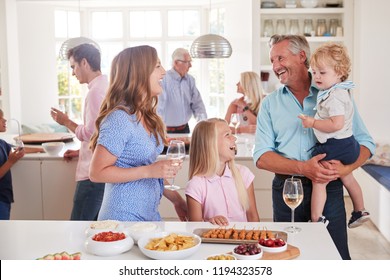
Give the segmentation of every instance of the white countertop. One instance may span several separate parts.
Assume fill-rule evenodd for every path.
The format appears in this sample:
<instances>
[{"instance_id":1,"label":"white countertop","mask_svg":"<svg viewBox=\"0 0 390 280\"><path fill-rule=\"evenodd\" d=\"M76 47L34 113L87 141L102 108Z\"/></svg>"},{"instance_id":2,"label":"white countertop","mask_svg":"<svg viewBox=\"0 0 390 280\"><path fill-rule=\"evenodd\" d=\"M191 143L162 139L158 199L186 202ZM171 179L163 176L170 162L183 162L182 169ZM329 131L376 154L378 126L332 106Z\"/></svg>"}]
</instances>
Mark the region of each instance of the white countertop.
<instances>
[{"instance_id":1,"label":"white countertop","mask_svg":"<svg viewBox=\"0 0 390 280\"><path fill-rule=\"evenodd\" d=\"M237 151L236 160L252 160L252 151L254 143L254 134L239 134L236 141ZM65 151L69 149L76 150L80 148L80 141L74 136L73 141L65 142L65 146L58 156L53 156L48 154L44 152L40 153L27 153L21 160L38 160L45 159L54 160L63 159L63 155ZM3 139L12 145L14 142L13 138L18 135L5 134L1 134L0 138ZM190 134L168 134L168 137L190 137ZM41 145L24 145L27 147L41 147ZM162 159L164 155L160 155L158 159Z\"/></svg>"},{"instance_id":2,"label":"white countertop","mask_svg":"<svg viewBox=\"0 0 390 280\"><path fill-rule=\"evenodd\" d=\"M81 259L110 260L110 259L143 260L148 259L141 252L136 245L129 251L117 256L109 257L101 257L89 254L85 250L84 245L86 238L85 231L89 226L91 222L87 221L0 221L0 260L33 260L47 255L65 251L69 253L82 252ZM292 245L300 248L300 256L295 259L304 260L341 260L340 256L325 226L321 223L295 223L303 230L296 234L289 235L287 241ZM187 259L201 260L205 259L209 255L229 252L237 245L229 244L222 244L202 243L200 249ZM178 231L183 232L193 232L194 229L201 228L216 228L209 223L193 222L160 222L159 225L162 230L170 232ZM261 228L265 227L269 230L283 231L283 229L291 223L235 223L235 228ZM126 222L124 226L130 226L132 222Z\"/></svg>"}]
</instances>

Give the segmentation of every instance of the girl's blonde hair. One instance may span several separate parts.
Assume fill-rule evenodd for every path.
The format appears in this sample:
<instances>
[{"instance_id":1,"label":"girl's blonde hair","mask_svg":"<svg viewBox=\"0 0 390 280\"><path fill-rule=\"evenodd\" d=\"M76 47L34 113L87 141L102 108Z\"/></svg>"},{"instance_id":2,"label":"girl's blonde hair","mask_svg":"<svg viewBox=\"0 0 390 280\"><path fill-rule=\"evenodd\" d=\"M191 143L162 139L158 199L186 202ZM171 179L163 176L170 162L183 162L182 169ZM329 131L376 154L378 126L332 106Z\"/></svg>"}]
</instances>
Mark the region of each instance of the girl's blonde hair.
<instances>
[{"instance_id":1,"label":"girl's blonde hair","mask_svg":"<svg viewBox=\"0 0 390 280\"><path fill-rule=\"evenodd\" d=\"M210 176L215 175L219 167L218 138L217 122L228 123L223 119L213 118L199 122L195 127L192 134L190 148L189 175L189 179L191 179L195 176ZM244 210L249 210L249 201L247 192L241 174L235 164L234 159L228 161L228 166L231 170L238 194L239 200Z\"/></svg>"},{"instance_id":2,"label":"girl's blonde hair","mask_svg":"<svg viewBox=\"0 0 390 280\"><path fill-rule=\"evenodd\" d=\"M90 146L93 151L96 147L101 123L105 117L115 110L123 110L129 114L136 114L138 122L142 116L146 127L155 137L159 146L161 139L165 144L165 126L161 118L157 115L156 111L157 101L157 96L152 96L150 85L150 77L155 68L158 61L158 57L155 48L145 45L135 47L127 48L122 51L113 59L111 68L110 83L106 96L100 108L99 116L96 121L96 129L94 134L91 139Z\"/></svg>"},{"instance_id":3,"label":"girl's blonde hair","mask_svg":"<svg viewBox=\"0 0 390 280\"><path fill-rule=\"evenodd\" d=\"M258 74L255 72L247 71L249 72L242 72L240 76L240 83L246 95L250 100L249 108L256 116L258 113L263 94L261 83L261 80Z\"/></svg>"},{"instance_id":4,"label":"girl's blonde hair","mask_svg":"<svg viewBox=\"0 0 390 280\"><path fill-rule=\"evenodd\" d=\"M351 70L351 61L347 51L346 47L341 44L335 43L326 43L315 50L311 58L310 63L312 67L317 67L319 68L324 65L328 65L332 67L337 74L341 76L341 81L345 81L348 77Z\"/></svg>"}]
</instances>

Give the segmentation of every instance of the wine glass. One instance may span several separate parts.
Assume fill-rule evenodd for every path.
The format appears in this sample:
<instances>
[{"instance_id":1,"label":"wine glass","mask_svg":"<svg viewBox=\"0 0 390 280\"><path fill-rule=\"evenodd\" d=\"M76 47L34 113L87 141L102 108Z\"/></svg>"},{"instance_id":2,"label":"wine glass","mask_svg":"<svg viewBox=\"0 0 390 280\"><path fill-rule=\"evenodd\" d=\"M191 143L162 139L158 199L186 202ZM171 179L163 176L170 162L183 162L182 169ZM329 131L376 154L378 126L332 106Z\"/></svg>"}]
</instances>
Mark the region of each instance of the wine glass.
<instances>
[{"instance_id":1,"label":"wine glass","mask_svg":"<svg viewBox=\"0 0 390 280\"><path fill-rule=\"evenodd\" d=\"M237 131L240 124L240 114L236 113L232 113L231 116L230 120L230 124L229 124L230 126L235 128L235 134L237 134Z\"/></svg>"},{"instance_id":2,"label":"wine glass","mask_svg":"<svg viewBox=\"0 0 390 280\"><path fill-rule=\"evenodd\" d=\"M303 199L303 190L302 183L300 179L294 178L293 177L285 180L283 191L283 198L286 204L286 205L290 207L292 211L291 218L291 222L294 223L294 214L295 208L299 206L301 203ZM292 233L296 233L301 231L301 228L297 227L293 224L285 229L288 232Z\"/></svg>"},{"instance_id":3,"label":"wine glass","mask_svg":"<svg viewBox=\"0 0 390 280\"><path fill-rule=\"evenodd\" d=\"M168 146L166 154L166 158L169 159L174 159L173 163L172 161L172 166L177 166L180 164L179 161L184 159L186 154L185 151L185 144L183 141L179 140L171 140ZM174 184L175 177L166 180L171 184L164 187L171 190L176 190L180 189L180 187L175 185Z\"/></svg>"},{"instance_id":4,"label":"wine glass","mask_svg":"<svg viewBox=\"0 0 390 280\"><path fill-rule=\"evenodd\" d=\"M19 151L24 149L24 144L21 138L21 127L19 121L16 119L10 119L16 122L18 126L18 135L15 139L15 143L14 148L16 151Z\"/></svg>"},{"instance_id":5,"label":"wine glass","mask_svg":"<svg viewBox=\"0 0 390 280\"><path fill-rule=\"evenodd\" d=\"M18 137L15 139L15 143L14 147L15 151L20 151L24 149L24 144L20 137Z\"/></svg>"}]
</instances>

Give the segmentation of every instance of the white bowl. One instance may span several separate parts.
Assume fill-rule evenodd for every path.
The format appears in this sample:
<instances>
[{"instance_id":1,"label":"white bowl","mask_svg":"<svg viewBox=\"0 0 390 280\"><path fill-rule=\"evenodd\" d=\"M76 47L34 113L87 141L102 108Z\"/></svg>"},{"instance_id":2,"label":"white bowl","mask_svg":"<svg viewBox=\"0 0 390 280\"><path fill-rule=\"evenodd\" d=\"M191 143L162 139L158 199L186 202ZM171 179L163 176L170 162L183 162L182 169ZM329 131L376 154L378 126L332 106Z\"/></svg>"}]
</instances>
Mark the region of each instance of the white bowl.
<instances>
[{"instance_id":1,"label":"white bowl","mask_svg":"<svg viewBox=\"0 0 390 280\"><path fill-rule=\"evenodd\" d=\"M92 240L93 236L89 236L86 241L85 243L85 247L88 253L94 254L94 255L107 257L108 256L113 256L118 255L130 250L133 247L134 243L133 239L127 234L125 232L126 238L121 240L108 242L98 241Z\"/></svg>"},{"instance_id":2,"label":"white bowl","mask_svg":"<svg viewBox=\"0 0 390 280\"><path fill-rule=\"evenodd\" d=\"M246 255L235 253L235 250L233 250L232 253L234 257L238 260L257 260L262 258L263 254L263 250L260 251L260 253L251 255ZM254 245L259 247L260 248L259 244L255 243L250 243L247 245ZM239 246L242 245L241 243Z\"/></svg>"},{"instance_id":3,"label":"white bowl","mask_svg":"<svg viewBox=\"0 0 390 280\"><path fill-rule=\"evenodd\" d=\"M301 0L301 4L303 8L315 8L317 6L318 2L318 0Z\"/></svg>"},{"instance_id":4,"label":"white bowl","mask_svg":"<svg viewBox=\"0 0 390 280\"><path fill-rule=\"evenodd\" d=\"M184 259L194 254L200 248L201 242L201 238L193 233L185 232L161 232L157 233L154 233L147 236L143 237L138 240L138 246L142 253L146 256L152 259L161 260L173 260ZM162 238L167 236L172 233L175 233L179 235L188 236L192 236L195 240L195 245L191 248L174 251L165 251L149 250L144 247L150 242L152 238Z\"/></svg>"},{"instance_id":5,"label":"white bowl","mask_svg":"<svg viewBox=\"0 0 390 280\"><path fill-rule=\"evenodd\" d=\"M138 222L126 228L126 230L133 239L136 244L137 244L138 240L143 237L148 236L153 233L159 232L160 231L159 227L155 224L150 222Z\"/></svg>"},{"instance_id":6,"label":"white bowl","mask_svg":"<svg viewBox=\"0 0 390 280\"><path fill-rule=\"evenodd\" d=\"M98 221L91 223L91 224L85 231L86 236L91 236L101 232L109 231L118 232L126 232L124 225L118 221L112 220L101 220L103 221Z\"/></svg>"},{"instance_id":7,"label":"white bowl","mask_svg":"<svg viewBox=\"0 0 390 280\"><path fill-rule=\"evenodd\" d=\"M262 248L262 249L264 252L275 253L283 252L287 250L287 242L285 242L284 246L275 247L271 247L265 246L261 244L258 245ZM271 238L274 240L275 240L275 238Z\"/></svg>"},{"instance_id":8,"label":"white bowl","mask_svg":"<svg viewBox=\"0 0 390 280\"><path fill-rule=\"evenodd\" d=\"M46 153L50 154L48 155L53 155L53 156L57 155L61 152L65 145L65 143L61 142L45 142L47 143L42 143L42 146Z\"/></svg>"}]
</instances>

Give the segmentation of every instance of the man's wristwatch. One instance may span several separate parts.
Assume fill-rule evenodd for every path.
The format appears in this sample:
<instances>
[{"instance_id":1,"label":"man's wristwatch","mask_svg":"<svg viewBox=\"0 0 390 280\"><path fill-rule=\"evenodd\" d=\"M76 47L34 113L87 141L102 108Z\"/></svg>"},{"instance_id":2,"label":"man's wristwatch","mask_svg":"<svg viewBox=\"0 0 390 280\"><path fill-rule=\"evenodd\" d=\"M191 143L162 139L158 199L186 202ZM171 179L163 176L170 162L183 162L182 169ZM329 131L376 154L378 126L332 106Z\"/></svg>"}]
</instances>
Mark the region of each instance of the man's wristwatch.
<instances>
[{"instance_id":1,"label":"man's wristwatch","mask_svg":"<svg viewBox=\"0 0 390 280\"><path fill-rule=\"evenodd\" d=\"M249 107L247 105L243 108L243 112L247 111L248 109L249 111Z\"/></svg>"}]
</instances>

